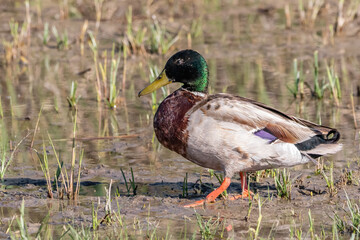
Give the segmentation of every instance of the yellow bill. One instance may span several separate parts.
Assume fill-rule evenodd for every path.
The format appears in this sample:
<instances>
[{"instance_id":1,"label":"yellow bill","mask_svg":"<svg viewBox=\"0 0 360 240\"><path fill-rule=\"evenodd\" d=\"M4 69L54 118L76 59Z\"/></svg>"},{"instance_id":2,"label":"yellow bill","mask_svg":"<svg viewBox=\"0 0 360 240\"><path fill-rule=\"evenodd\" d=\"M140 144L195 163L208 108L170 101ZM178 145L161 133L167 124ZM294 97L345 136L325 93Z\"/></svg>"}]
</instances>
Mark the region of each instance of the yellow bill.
<instances>
[{"instance_id":1,"label":"yellow bill","mask_svg":"<svg viewBox=\"0 0 360 240\"><path fill-rule=\"evenodd\" d=\"M172 81L169 80L166 75L165 71L162 71L162 72L153 82L138 93L139 98L140 97L146 95L155 91L158 89L171 83Z\"/></svg>"}]
</instances>

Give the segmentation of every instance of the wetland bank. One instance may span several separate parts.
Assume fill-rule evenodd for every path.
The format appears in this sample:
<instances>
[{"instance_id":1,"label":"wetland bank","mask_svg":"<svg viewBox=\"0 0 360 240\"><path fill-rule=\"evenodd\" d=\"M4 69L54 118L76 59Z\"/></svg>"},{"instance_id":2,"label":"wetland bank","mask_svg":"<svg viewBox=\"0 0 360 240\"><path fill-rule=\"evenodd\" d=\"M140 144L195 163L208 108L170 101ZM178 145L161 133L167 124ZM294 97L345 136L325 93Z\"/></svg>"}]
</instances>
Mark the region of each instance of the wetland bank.
<instances>
[{"instance_id":1,"label":"wetland bank","mask_svg":"<svg viewBox=\"0 0 360 240\"><path fill-rule=\"evenodd\" d=\"M360 96L360 10L358 1L239 1L233 0L175 1L49 0L17 1L3 0L0 9L0 88L1 100L0 115L1 141L0 238L77 239L279 239L358 239L360 234L359 186L360 176L359 140ZM181 206L204 197L219 185L222 173L209 171L189 162L178 155L162 147L157 141L152 128L152 119L158 105L164 97L177 87L166 88L140 100L136 93L153 80L173 53L184 48L194 48L207 59L210 73L210 93L225 92L255 99L289 114L338 129L341 134L342 151L335 155L320 159L318 166L311 164L290 168L261 171L249 175L250 188L255 194L253 200L219 201L204 208L186 209ZM227 193L231 195L242 192L239 179L235 177Z\"/></svg>"}]
</instances>

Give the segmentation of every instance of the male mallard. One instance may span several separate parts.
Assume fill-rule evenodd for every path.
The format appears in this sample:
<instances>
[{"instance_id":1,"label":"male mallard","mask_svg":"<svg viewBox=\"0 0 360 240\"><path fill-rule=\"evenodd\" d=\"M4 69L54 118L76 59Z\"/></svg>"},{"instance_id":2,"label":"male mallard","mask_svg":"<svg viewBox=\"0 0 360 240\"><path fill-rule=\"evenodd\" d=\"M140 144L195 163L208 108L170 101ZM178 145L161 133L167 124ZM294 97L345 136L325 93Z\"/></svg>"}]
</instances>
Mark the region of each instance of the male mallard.
<instances>
[{"instance_id":1,"label":"male mallard","mask_svg":"<svg viewBox=\"0 0 360 240\"><path fill-rule=\"evenodd\" d=\"M139 92L139 97L150 93L170 83L177 82L183 83L182 87L175 91L162 101L154 117L154 129L159 142L167 148L178 153L187 159L203 167L225 172L225 177L220 187L212 192L204 199L185 206L192 207L200 205L206 202L213 202L230 184L230 180L234 173L240 172L243 194L232 198L245 197L250 197L246 182L246 172L281 167L288 167L309 162L321 156L338 152L341 148L341 144L337 144L341 134L335 129L315 124L308 121L287 115L275 109L253 100L228 94L207 95L208 81L208 67L206 61L198 52L191 50L183 50L173 55L167 62L164 69L156 80Z\"/></svg>"}]
</instances>

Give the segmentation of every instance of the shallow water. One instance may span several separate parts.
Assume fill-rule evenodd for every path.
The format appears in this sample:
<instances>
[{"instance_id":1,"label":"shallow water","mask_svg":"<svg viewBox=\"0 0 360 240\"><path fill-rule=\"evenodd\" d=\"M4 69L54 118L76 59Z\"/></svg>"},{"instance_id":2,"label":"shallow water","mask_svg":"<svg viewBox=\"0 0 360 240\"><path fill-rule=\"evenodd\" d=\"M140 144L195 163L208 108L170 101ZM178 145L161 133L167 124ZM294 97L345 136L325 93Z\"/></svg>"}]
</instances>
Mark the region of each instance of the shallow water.
<instances>
[{"instance_id":1,"label":"shallow water","mask_svg":"<svg viewBox=\"0 0 360 240\"><path fill-rule=\"evenodd\" d=\"M94 19L94 12L87 13L83 8L87 3L71 3L70 18L61 19L60 13L61 4L45 0L41 4L41 23L37 22L36 3L31 2L30 8L33 23L31 29L31 46L26 48L28 64L14 62L7 65L1 54L0 79L1 98L4 114L2 132L15 144L30 132L7 171L0 195L1 237L8 237L7 229L12 217L17 214L21 201L25 198L26 214L30 234L35 234L43 218L50 212L50 234L61 237L63 224L91 226L91 203L97 204L100 196L99 216L104 217L105 194L111 178L113 182L112 197L118 191L121 197L117 198L123 215L128 222L140 221L136 236L140 238L150 229L157 229L161 236L165 235L168 227L173 238L184 234L184 227L188 221L187 237L191 237L198 229L194 210L181 208L186 202L203 197L219 184L215 178L210 179L207 171L160 146L154 137L152 126L153 114L151 96L138 98L137 94L149 81L149 66L156 65L160 71L168 57L178 50L189 47L188 33L192 24L200 24L199 31L192 38L191 47L202 53L207 60L210 71L210 93L225 92L247 97L260 101L292 115L336 128L341 132L343 151L325 159L326 166L333 160L335 182L340 182L346 168L352 169L358 183L347 186L338 184L338 194L331 198L327 192L326 183L321 175L316 175L312 164L290 168L293 180L292 201L278 200L273 177L265 177L251 184L252 190L266 200L262 209L263 219L259 236L289 237L289 227L303 228L304 234L309 228L307 213L310 208L315 222L315 230L320 233L321 226L330 237L332 221L328 215L341 207L346 199L344 188L352 199L358 199L359 183L359 131L355 129L350 97L353 93L356 118L360 116L359 107L360 99L356 91L359 86L360 70L358 33L351 22L339 36L335 36L333 46L330 38L326 38L326 30L335 17L332 2L323 8L313 27L301 25L295 9L292 28L286 29L283 3L264 2L208 1L194 3L187 1L176 2L160 1L144 7L140 2L133 3L134 26L148 26L153 15L173 34L179 33L180 38L165 56L154 54L128 56L126 64L126 89L121 89L117 109L110 110L104 102L97 102L96 97L94 65L90 48L85 43L85 55L81 57L78 36L85 18ZM47 199L46 182L35 151L42 151L43 143L48 153L51 176L56 171L57 163L48 138L48 133L54 142L55 148L66 166L70 165L75 110L69 109L66 98L69 94L72 80L78 83L77 96L81 96L77 108L76 151L85 150L82 167L80 196L77 203ZM303 100L293 98L287 87L293 84L293 58L303 63L304 79L313 88L313 54L316 49L319 53L320 81L327 81L326 63L332 64L340 79L342 95L338 108L327 89L323 100L312 98L309 89L305 87L305 96ZM205 217L221 217L234 227L225 237L249 236L249 227L255 228L259 216L256 202L249 221L244 220L249 204L245 199L218 203L196 211ZM106 1L98 35L99 51L108 50L109 57L113 42L120 42L126 29L125 10L131 2ZM11 17L20 22L24 20L25 7L22 1L6 1L1 8L0 39L11 40L8 22ZM60 34L67 30L70 45L68 50L57 50L54 35L45 47L41 40L44 21L57 28ZM129 179L132 167L137 187L137 196L131 196L127 193L120 168ZM188 172L189 197L182 198L183 182ZM239 179L235 179L228 192L235 194L241 191ZM194 184L200 177L205 184L200 194L194 190ZM124 67L122 58L118 75L118 85L120 89ZM41 106L42 110L37 132L33 138ZM89 29L95 31L95 20L89 20ZM165 96L158 90L157 97L158 103ZM102 226L100 230L106 232L112 226ZM290 6L297 10L297 1ZM170 92L180 86L170 86ZM113 201L113 209L117 209L117 204ZM78 74L87 69L92 69L83 74Z\"/></svg>"}]
</instances>

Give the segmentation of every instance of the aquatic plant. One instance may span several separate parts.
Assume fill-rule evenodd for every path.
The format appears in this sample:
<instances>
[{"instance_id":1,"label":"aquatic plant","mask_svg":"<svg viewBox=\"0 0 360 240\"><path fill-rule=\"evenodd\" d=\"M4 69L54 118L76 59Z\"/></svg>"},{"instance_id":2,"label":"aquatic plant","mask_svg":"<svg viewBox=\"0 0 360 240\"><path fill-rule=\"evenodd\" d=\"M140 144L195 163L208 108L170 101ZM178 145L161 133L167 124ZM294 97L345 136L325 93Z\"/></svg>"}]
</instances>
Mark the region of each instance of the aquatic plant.
<instances>
[{"instance_id":1,"label":"aquatic plant","mask_svg":"<svg viewBox=\"0 0 360 240\"><path fill-rule=\"evenodd\" d=\"M196 19L194 19L191 24L190 31L190 33L191 37L196 39L201 37L203 34L203 20L200 18Z\"/></svg>"},{"instance_id":2,"label":"aquatic plant","mask_svg":"<svg viewBox=\"0 0 360 240\"><path fill-rule=\"evenodd\" d=\"M95 38L92 32L90 30L88 33L89 39L90 37L89 46L92 51L93 55L94 66L95 68L96 80L95 85L97 93L97 100L98 102L102 101L103 95L104 95L103 92L100 77L99 67L98 58L98 46ZM106 89L106 88L107 87L103 88ZM105 83L106 85L106 80ZM105 63L106 65L106 62ZM106 77L106 74L105 75Z\"/></svg>"},{"instance_id":3,"label":"aquatic plant","mask_svg":"<svg viewBox=\"0 0 360 240\"><path fill-rule=\"evenodd\" d=\"M115 58L115 44L113 44L113 46L111 54L111 59L110 78L110 85L109 96L107 100L107 103L110 108L115 108L116 106L116 101L118 94L116 77L119 66L120 60L120 55L119 53L117 58ZM100 69L102 70L103 76L103 78L107 78L104 75L105 74L106 76L106 72L104 69L100 63ZM103 71L104 71L105 71L104 74ZM105 67L106 69L106 64Z\"/></svg>"},{"instance_id":4,"label":"aquatic plant","mask_svg":"<svg viewBox=\"0 0 360 240\"><path fill-rule=\"evenodd\" d=\"M318 51L315 51L314 54L314 66L313 64L314 70L313 77L314 83L314 87L313 94L316 98L321 99L324 97L324 93L328 86L328 84L325 84L324 81L321 83L319 81L319 72L318 55Z\"/></svg>"},{"instance_id":5,"label":"aquatic plant","mask_svg":"<svg viewBox=\"0 0 360 240\"><path fill-rule=\"evenodd\" d=\"M224 233L225 227L225 222L221 222L219 216L216 218L210 217L210 218L206 220L206 219L196 212L195 212L198 228L199 226L199 231L201 235L201 239L211 239L222 238Z\"/></svg>"},{"instance_id":6,"label":"aquatic plant","mask_svg":"<svg viewBox=\"0 0 360 240\"><path fill-rule=\"evenodd\" d=\"M97 33L100 26L102 11L102 7L104 0L94 0L95 9L96 13L96 31Z\"/></svg>"},{"instance_id":7,"label":"aquatic plant","mask_svg":"<svg viewBox=\"0 0 360 240\"><path fill-rule=\"evenodd\" d=\"M56 40L56 45L59 50L65 50L69 48L69 42L67 30L65 28L65 31L60 35L56 27L57 26L52 26L52 32Z\"/></svg>"},{"instance_id":8,"label":"aquatic plant","mask_svg":"<svg viewBox=\"0 0 360 240\"><path fill-rule=\"evenodd\" d=\"M253 198L248 198L248 206L247 215L245 217L245 221L249 221L250 219L250 217L253 205Z\"/></svg>"},{"instance_id":9,"label":"aquatic plant","mask_svg":"<svg viewBox=\"0 0 360 240\"><path fill-rule=\"evenodd\" d=\"M282 171L280 170L276 170L276 173L274 177L275 184L276 190L277 188L277 193L279 197L289 200L291 199L291 191L292 185L290 177L290 173L285 167Z\"/></svg>"},{"instance_id":10,"label":"aquatic plant","mask_svg":"<svg viewBox=\"0 0 360 240\"><path fill-rule=\"evenodd\" d=\"M117 85L117 73L119 68L120 60L121 55L119 51L117 58L115 55L115 44L113 44L111 53L110 72L110 76L108 76L107 50L103 51L102 56L104 62L98 61L98 46L95 37L90 31L89 33L90 40L89 45L93 53L93 59L95 67L96 78L96 82L95 84L97 92L97 99L100 103L100 101L105 100L107 104L110 108L116 108L116 102L119 92ZM107 90L108 78L109 80L109 94ZM125 85L125 77L123 74L123 85ZM126 51L124 54L124 59L126 56ZM125 60L124 62L124 68L125 66ZM99 79L101 75L101 80Z\"/></svg>"},{"instance_id":11,"label":"aquatic plant","mask_svg":"<svg viewBox=\"0 0 360 240\"><path fill-rule=\"evenodd\" d=\"M0 179L3 183L5 175L8 169L8 168L13 160L18 149L25 139L28 137L30 133L26 133L28 134L20 140L10 152L10 148L9 141L5 124L2 119L0 123L1 134L0 145L1 143L0 150Z\"/></svg>"},{"instance_id":12,"label":"aquatic plant","mask_svg":"<svg viewBox=\"0 0 360 240\"><path fill-rule=\"evenodd\" d=\"M47 45L51 37L49 31L49 25L47 21L44 25L43 33L42 38L42 43L45 45Z\"/></svg>"},{"instance_id":13,"label":"aquatic plant","mask_svg":"<svg viewBox=\"0 0 360 240\"><path fill-rule=\"evenodd\" d=\"M173 37L168 33L165 27L166 26L160 26L160 25L157 19L155 18L153 23L150 27L151 33L149 41L150 49L151 52L161 54L166 54L179 38L178 34L174 37Z\"/></svg>"},{"instance_id":14,"label":"aquatic plant","mask_svg":"<svg viewBox=\"0 0 360 240\"><path fill-rule=\"evenodd\" d=\"M300 240L303 239L302 234L303 233L301 228L297 229L296 229L295 233L296 239Z\"/></svg>"},{"instance_id":15,"label":"aquatic plant","mask_svg":"<svg viewBox=\"0 0 360 240\"><path fill-rule=\"evenodd\" d=\"M353 117L354 127L356 129L358 128L357 121L356 113L355 110L354 99L353 94L350 94L350 100L352 112Z\"/></svg>"},{"instance_id":16,"label":"aquatic plant","mask_svg":"<svg viewBox=\"0 0 360 240\"><path fill-rule=\"evenodd\" d=\"M76 129L77 115L77 111L75 111L73 126L73 135L71 153L70 173L69 175L65 165L64 168L64 161L61 161L52 139L48 132L48 138L54 154L55 158L57 162L57 169L54 176L54 186L57 191L59 200L63 198L65 193L68 199L75 200L78 198L80 187L80 178L82 162L85 150L81 149L79 155L77 175L77 179L75 179L76 147L75 141L76 137ZM45 145L43 142L43 155L34 149L36 151L40 164L42 170L46 179L47 183L48 196L51 198L53 197L51 179L49 168L48 157L47 153L45 149ZM58 180L61 176L61 182ZM75 181L76 183L75 189L74 186Z\"/></svg>"},{"instance_id":17,"label":"aquatic plant","mask_svg":"<svg viewBox=\"0 0 360 240\"><path fill-rule=\"evenodd\" d=\"M131 172L131 180L129 177L129 182L128 182L124 173L122 169L119 170L121 170L125 185L127 192L128 195L130 195L130 191L132 190L133 195L136 195L137 185L135 183L133 171L132 167L130 168Z\"/></svg>"},{"instance_id":18,"label":"aquatic plant","mask_svg":"<svg viewBox=\"0 0 360 240\"><path fill-rule=\"evenodd\" d=\"M20 209L20 214L19 218L16 219L17 221L20 233L20 238L23 239L29 239L30 236L29 236L27 228L27 225L25 221L25 202L23 198ZM16 239L14 238L16 237L12 236L13 239Z\"/></svg>"},{"instance_id":19,"label":"aquatic plant","mask_svg":"<svg viewBox=\"0 0 360 240\"><path fill-rule=\"evenodd\" d=\"M336 34L340 34L347 24L351 23L352 21L356 19L358 9L359 5L360 4L358 0L345 1L348 3L346 8L345 6L344 8L344 0L339 0L338 2L337 9L338 15L337 13L334 25L334 31Z\"/></svg>"},{"instance_id":20,"label":"aquatic plant","mask_svg":"<svg viewBox=\"0 0 360 240\"><path fill-rule=\"evenodd\" d=\"M179 34L173 36L169 33L164 25L161 25L154 15L153 18L153 22L148 27L139 27L137 30L134 26L133 21L132 6L129 6L128 10L126 13L127 26L124 39L123 44L124 49L128 49L130 54L141 54L145 55L149 51L152 53L162 54L166 54L179 38ZM148 33L148 28L150 30Z\"/></svg>"},{"instance_id":21,"label":"aquatic plant","mask_svg":"<svg viewBox=\"0 0 360 240\"><path fill-rule=\"evenodd\" d=\"M27 51L26 52L27 46L27 39L29 38L30 34L29 30L28 23L27 21L24 21L19 30L19 23L13 19L12 18L9 22L11 36L12 40L8 41L4 40L2 42L4 47L5 53L5 59L6 63L11 63L15 61L20 61L24 63L28 62L26 55Z\"/></svg>"},{"instance_id":22,"label":"aquatic plant","mask_svg":"<svg viewBox=\"0 0 360 240\"><path fill-rule=\"evenodd\" d=\"M92 232L90 227L85 227L82 223L80 228L76 228L69 224L66 226L64 226L65 232L66 233L62 236L68 235L71 239L99 239L99 235Z\"/></svg>"},{"instance_id":23,"label":"aquatic plant","mask_svg":"<svg viewBox=\"0 0 360 240\"><path fill-rule=\"evenodd\" d=\"M333 176L333 171L334 165L333 167L333 162L331 162L329 169L330 174L329 178L326 174L324 170L321 170L321 173L325 180L327 185L328 191L330 195L330 196L334 196L337 192L337 189L335 188Z\"/></svg>"},{"instance_id":24,"label":"aquatic plant","mask_svg":"<svg viewBox=\"0 0 360 240\"><path fill-rule=\"evenodd\" d=\"M299 0L298 4L298 8L300 13L300 19L302 24L311 27L313 27L315 22L324 3L324 0L320 0L308 1L307 7L305 8L302 0Z\"/></svg>"},{"instance_id":25,"label":"aquatic plant","mask_svg":"<svg viewBox=\"0 0 360 240\"><path fill-rule=\"evenodd\" d=\"M88 20L85 20L82 27L79 38L80 44L80 53L82 57L84 54L84 49L85 37L87 32L88 24Z\"/></svg>"},{"instance_id":26,"label":"aquatic plant","mask_svg":"<svg viewBox=\"0 0 360 240\"><path fill-rule=\"evenodd\" d=\"M345 215L342 219L335 211L333 217L329 217L333 219L333 225L332 232L333 230L333 235L337 236L336 240L337 238L338 240L338 233L342 234L347 233L351 233L351 237L348 239L359 239L360 235L360 210L359 205L352 200L350 200L348 195L346 191L343 192L345 192L346 200L346 208L341 209L345 212Z\"/></svg>"},{"instance_id":27,"label":"aquatic plant","mask_svg":"<svg viewBox=\"0 0 360 240\"><path fill-rule=\"evenodd\" d=\"M187 34L187 46L190 50L192 47L192 42L194 38L196 42L203 42L203 30L202 19L200 18L197 19L194 19L191 24L191 26L189 31Z\"/></svg>"},{"instance_id":28,"label":"aquatic plant","mask_svg":"<svg viewBox=\"0 0 360 240\"><path fill-rule=\"evenodd\" d=\"M122 85L122 91L125 96L126 84L126 80L127 64L127 57L128 51L125 47L123 50L123 57L124 61L123 68Z\"/></svg>"},{"instance_id":29,"label":"aquatic plant","mask_svg":"<svg viewBox=\"0 0 360 240\"><path fill-rule=\"evenodd\" d=\"M100 223L111 224L113 222L112 217L111 199L111 195L112 179L111 179L109 184L109 188L104 187L106 192L105 197L106 198L105 205L105 215L101 221Z\"/></svg>"},{"instance_id":30,"label":"aquatic plant","mask_svg":"<svg viewBox=\"0 0 360 240\"><path fill-rule=\"evenodd\" d=\"M77 83L78 82L72 81L70 91L70 96L67 97L67 100L70 108L76 108L78 100L79 100L81 96L76 97Z\"/></svg>"},{"instance_id":31,"label":"aquatic plant","mask_svg":"<svg viewBox=\"0 0 360 240\"><path fill-rule=\"evenodd\" d=\"M38 155L40 160L39 162L44 175L46 180L47 186L48 197L51 198L53 198L52 186L50 172L49 173L48 157L46 148L44 142L43 143L43 153L41 158L39 153Z\"/></svg>"},{"instance_id":32,"label":"aquatic plant","mask_svg":"<svg viewBox=\"0 0 360 240\"><path fill-rule=\"evenodd\" d=\"M347 163L347 169L346 167L343 171L343 174L341 178L342 179L344 184L347 185L354 185L359 186L360 182L359 174L360 172L359 172L355 170L350 166L350 162Z\"/></svg>"},{"instance_id":33,"label":"aquatic plant","mask_svg":"<svg viewBox=\"0 0 360 240\"><path fill-rule=\"evenodd\" d=\"M84 154L84 150L82 148L80 151L78 163L78 174L76 186L75 191L74 190L75 167L76 159L76 143L75 145L76 139L77 119L77 110L74 115L73 126L72 150L71 164L70 171L70 178L68 182L68 190L69 190L68 194L68 198L76 200L79 194L80 186L80 179L81 167ZM52 146L54 146L53 143Z\"/></svg>"},{"instance_id":34,"label":"aquatic plant","mask_svg":"<svg viewBox=\"0 0 360 240\"><path fill-rule=\"evenodd\" d=\"M290 11L291 12L289 3L286 3L284 7L284 11L286 20L286 28L291 28L292 22L291 15Z\"/></svg>"},{"instance_id":35,"label":"aquatic plant","mask_svg":"<svg viewBox=\"0 0 360 240\"><path fill-rule=\"evenodd\" d=\"M98 229L98 228L100 224L100 222L98 218L98 213L100 202L100 198L98 198L98 203L96 209L95 209L93 201L91 205L92 221L92 229L94 230Z\"/></svg>"},{"instance_id":36,"label":"aquatic plant","mask_svg":"<svg viewBox=\"0 0 360 240\"><path fill-rule=\"evenodd\" d=\"M291 4L286 3L284 6L284 10L286 21L286 27L290 28L291 24L291 17L292 17L299 21L303 26L308 28L312 30L316 30L322 37L323 44L327 45L329 40L332 45L336 44L335 43L335 37L342 34L344 29L349 25L355 21L360 3L358 0L350 0L348 1L340 0L329 6L327 1L321 0L299 0L298 3L297 12L291 12ZM327 15L329 24L322 25L317 23L319 16L321 16L321 10L326 7L330 11L337 14Z\"/></svg>"},{"instance_id":37,"label":"aquatic plant","mask_svg":"<svg viewBox=\"0 0 360 240\"><path fill-rule=\"evenodd\" d=\"M310 208L308 212L309 224L309 230L311 238L312 239L314 239L315 235L314 232L314 221L311 215L311 211Z\"/></svg>"},{"instance_id":38,"label":"aquatic plant","mask_svg":"<svg viewBox=\"0 0 360 240\"><path fill-rule=\"evenodd\" d=\"M293 62L293 69L294 79L294 83L293 87L290 87L287 85L288 90L290 91L294 98L298 98L297 97L299 93L301 100L304 96L304 83L303 70L303 66L301 61L300 70L298 70L298 64L297 59L294 59Z\"/></svg>"},{"instance_id":39,"label":"aquatic plant","mask_svg":"<svg viewBox=\"0 0 360 240\"><path fill-rule=\"evenodd\" d=\"M352 239L354 239L354 236L357 240L359 238L360 234L360 210L359 205L350 200L345 190L345 193L347 201L346 200L347 207L348 209L347 214L350 219L350 223L348 223L350 230L352 233Z\"/></svg>"},{"instance_id":40,"label":"aquatic plant","mask_svg":"<svg viewBox=\"0 0 360 240\"><path fill-rule=\"evenodd\" d=\"M28 228L25 216L25 200L23 199L20 206L19 212L20 212L19 216L13 217L7 230L6 233L10 233L10 237L12 240L19 239L33 239L32 235L32 234L29 233ZM48 225L49 225L50 212L48 212L48 213L42 220L40 225L38 229L35 233L35 237L34 239L48 239L49 235L46 235L42 234L42 233L45 228L45 234L47 234ZM16 218L17 226L17 230L14 229L12 225L15 218Z\"/></svg>"},{"instance_id":41,"label":"aquatic plant","mask_svg":"<svg viewBox=\"0 0 360 240\"><path fill-rule=\"evenodd\" d=\"M188 174L187 172L184 178L182 189L182 196L183 198L188 197L188 185L187 187L188 183Z\"/></svg>"},{"instance_id":42,"label":"aquatic plant","mask_svg":"<svg viewBox=\"0 0 360 240\"><path fill-rule=\"evenodd\" d=\"M127 44L128 44L130 49L129 53L139 54L146 54L145 43L145 37L147 32L147 28L143 27L142 29L136 30L135 29L133 25L132 6L129 6L128 10L126 13L127 27L126 31L126 35L124 41L125 43L127 40ZM127 45L123 46L126 47L126 46Z\"/></svg>"},{"instance_id":43,"label":"aquatic plant","mask_svg":"<svg viewBox=\"0 0 360 240\"><path fill-rule=\"evenodd\" d=\"M335 231L337 235L338 233L339 231L341 235L342 234L346 231L346 221L345 221L335 212L334 211L334 215L332 219L333 219L333 234L334 236L334 231Z\"/></svg>"},{"instance_id":44,"label":"aquatic plant","mask_svg":"<svg viewBox=\"0 0 360 240\"><path fill-rule=\"evenodd\" d=\"M341 90L339 78L335 72L333 64L330 68L327 64L326 66L327 72L329 82L332 95L333 98L337 106L339 106L339 101L341 98Z\"/></svg>"},{"instance_id":45,"label":"aquatic plant","mask_svg":"<svg viewBox=\"0 0 360 240\"><path fill-rule=\"evenodd\" d=\"M271 169L264 169L266 170L261 170L250 173L247 174L248 177L251 181L258 182L260 181L260 179L268 177L272 177L274 176L273 171L275 170Z\"/></svg>"},{"instance_id":46,"label":"aquatic plant","mask_svg":"<svg viewBox=\"0 0 360 240\"><path fill-rule=\"evenodd\" d=\"M256 195L255 198L257 198L258 208L258 216L256 229L250 227L249 230L248 229L250 239L254 239L254 240L258 239L259 234L261 226L262 218L263 218L262 213L262 207L266 200L262 202L261 203L261 199L259 195Z\"/></svg>"}]
</instances>

